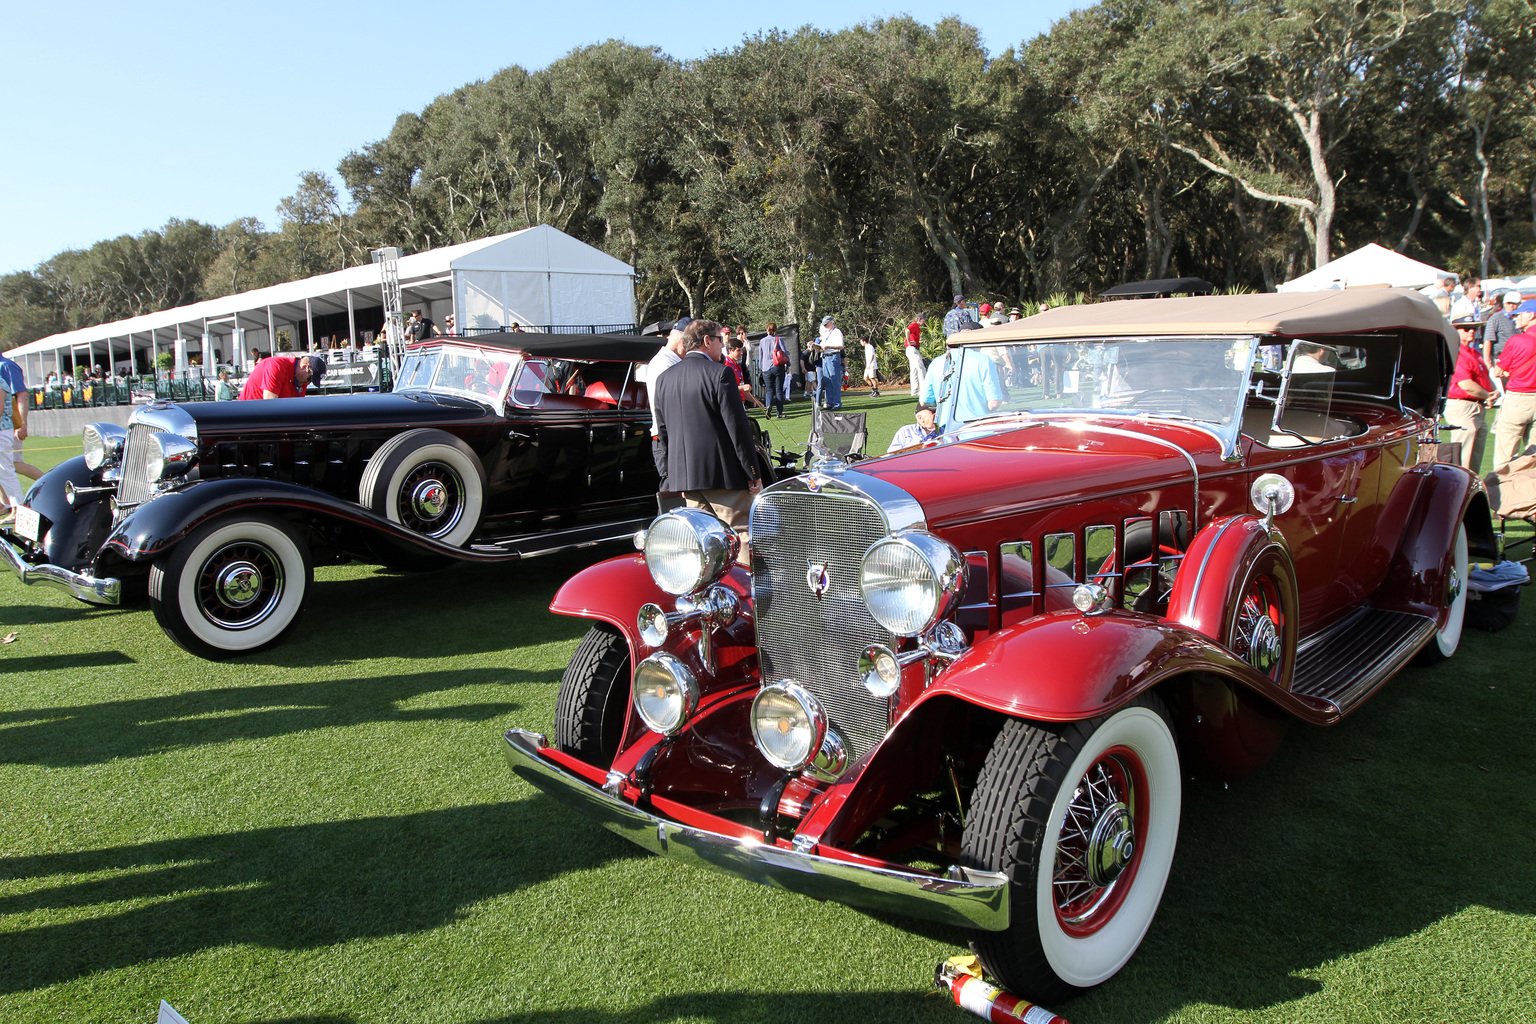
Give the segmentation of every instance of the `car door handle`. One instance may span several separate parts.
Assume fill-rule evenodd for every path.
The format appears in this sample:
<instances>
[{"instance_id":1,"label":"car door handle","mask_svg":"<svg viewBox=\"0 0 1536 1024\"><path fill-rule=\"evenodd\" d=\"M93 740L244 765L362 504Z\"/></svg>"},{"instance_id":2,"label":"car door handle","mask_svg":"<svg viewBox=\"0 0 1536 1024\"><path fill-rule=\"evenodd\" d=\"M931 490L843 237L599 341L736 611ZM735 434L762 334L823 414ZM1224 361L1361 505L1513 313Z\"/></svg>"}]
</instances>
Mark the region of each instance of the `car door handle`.
<instances>
[{"instance_id":1,"label":"car door handle","mask_svg":"<svg viewBox=\"0 0 1536 1024\"><path fill-rule=\"evenodd\" d=\"M1358 496L1352 496L1345 495L1339 496L1334 500L1341 504L1353 504L1358 502Z\"/></svg>"}]
</instances>

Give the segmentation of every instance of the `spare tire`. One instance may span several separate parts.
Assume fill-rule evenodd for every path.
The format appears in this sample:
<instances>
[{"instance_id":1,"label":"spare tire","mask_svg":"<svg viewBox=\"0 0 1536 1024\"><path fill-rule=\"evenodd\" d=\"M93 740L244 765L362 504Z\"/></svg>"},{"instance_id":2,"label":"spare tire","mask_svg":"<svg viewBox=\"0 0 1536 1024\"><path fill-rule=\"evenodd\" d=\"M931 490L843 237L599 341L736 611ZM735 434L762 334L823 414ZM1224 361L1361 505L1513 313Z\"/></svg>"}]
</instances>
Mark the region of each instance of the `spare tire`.
<instances>
[{"instance_id":1,"label":"spare tire","mask_svg":"<svg viewBox=\"0 0 1536 1024\"><path fill-rule=\"evenodd\" d=\"M415 532L453 546L464 546L477 530L484 506L485 473L478 457L465 442L451 434L437 429L415 429L399 434L381 446L366 467L359 486L359 502L371 510Z\"/></svg>"}]
</instances>

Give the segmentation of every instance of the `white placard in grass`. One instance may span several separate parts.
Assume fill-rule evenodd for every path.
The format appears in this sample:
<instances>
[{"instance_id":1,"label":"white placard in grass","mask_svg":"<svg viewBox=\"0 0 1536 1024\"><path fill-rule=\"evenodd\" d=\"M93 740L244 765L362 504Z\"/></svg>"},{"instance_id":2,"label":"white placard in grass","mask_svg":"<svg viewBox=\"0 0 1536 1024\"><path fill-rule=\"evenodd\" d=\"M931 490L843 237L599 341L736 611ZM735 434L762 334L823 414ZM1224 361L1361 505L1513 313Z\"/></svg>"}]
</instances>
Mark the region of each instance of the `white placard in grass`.
<instances>
[{"instance_id":1,"label":"white placard in grass","mask_svg":"<svg viewBox=\"0 0 1536 1024\"><path fill-rule=\"evenodd\" d=\"M159 1005L159 1012L156 1024L188 1024L184 1017L163 999Z\"/></svg>"}]
</instances>

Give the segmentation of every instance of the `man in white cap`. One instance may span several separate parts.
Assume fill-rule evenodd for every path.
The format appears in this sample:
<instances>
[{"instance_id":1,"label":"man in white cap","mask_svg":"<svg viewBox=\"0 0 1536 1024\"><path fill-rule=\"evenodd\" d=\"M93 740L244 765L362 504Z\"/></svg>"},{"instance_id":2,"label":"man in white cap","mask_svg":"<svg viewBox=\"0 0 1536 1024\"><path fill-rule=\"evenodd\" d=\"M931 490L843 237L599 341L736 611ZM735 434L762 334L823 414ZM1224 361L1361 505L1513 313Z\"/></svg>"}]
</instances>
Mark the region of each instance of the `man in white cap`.
<instances>
[{"instance_id":1,"label":"man in white cap","mask_svg":"<svg viewBox=\"0 0 1536 1024\"><path fill-rule=\"evenodd\" d=\"M844 372L844 351L845 341L843 332L835 326L834 317L829 314L821 320L819 342L823 357L819 371L822 385L821 403L829 410L841 409L841 390Z\"/></svg>"},{"instance_id":2,"label":"man in white cap","mask_svg":"<svg viewBox=\"0 0 1536 1024\"><path fill-rule=\"evenodd\" d=\"M1514 290L1508 290L1499 298L1496 309L1489 318L1484 330L1485 346L1485 355L1490 364L1498 357L1508 339L1518 332L1514 319L1514 313L1523 300L1521 292Z\"/></svg>"}]
</instances>

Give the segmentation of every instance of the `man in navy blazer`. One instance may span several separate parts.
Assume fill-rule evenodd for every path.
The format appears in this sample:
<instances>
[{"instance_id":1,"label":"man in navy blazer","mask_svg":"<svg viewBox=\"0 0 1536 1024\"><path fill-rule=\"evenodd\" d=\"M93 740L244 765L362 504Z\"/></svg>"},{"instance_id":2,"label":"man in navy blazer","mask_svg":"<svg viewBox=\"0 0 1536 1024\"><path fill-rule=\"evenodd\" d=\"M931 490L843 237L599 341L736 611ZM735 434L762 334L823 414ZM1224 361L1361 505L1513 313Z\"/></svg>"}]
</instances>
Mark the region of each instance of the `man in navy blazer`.
<instances>
[{"instance_id":1,"label":"man in navy blazer","mask_svg":"<svg viewBox=\"0 0 1536 1024\"><path fill-rule=\"evenodd\" d=\"M694 320L685 330L682 343L683 359L655 381L653 403L658 423L660 450L666 467L662 490L682 493L688 506L709 511L737 532L742 540L739 562L748 562L747 532L752 498L761 490L751 429L732 370L719 361L724 349L725 327L710 320Z\"/></svg>"}]
</instances>

